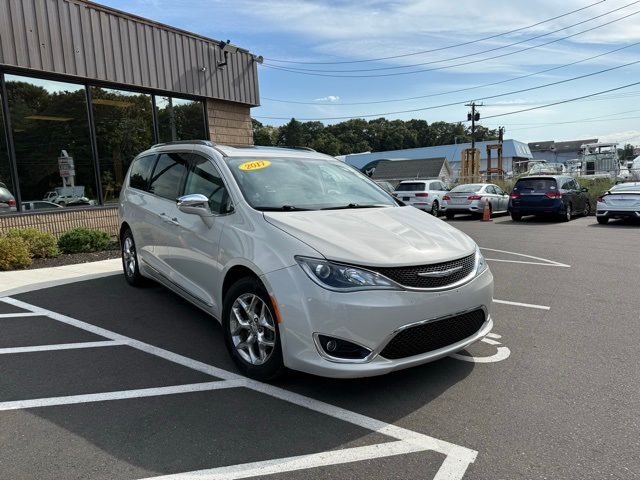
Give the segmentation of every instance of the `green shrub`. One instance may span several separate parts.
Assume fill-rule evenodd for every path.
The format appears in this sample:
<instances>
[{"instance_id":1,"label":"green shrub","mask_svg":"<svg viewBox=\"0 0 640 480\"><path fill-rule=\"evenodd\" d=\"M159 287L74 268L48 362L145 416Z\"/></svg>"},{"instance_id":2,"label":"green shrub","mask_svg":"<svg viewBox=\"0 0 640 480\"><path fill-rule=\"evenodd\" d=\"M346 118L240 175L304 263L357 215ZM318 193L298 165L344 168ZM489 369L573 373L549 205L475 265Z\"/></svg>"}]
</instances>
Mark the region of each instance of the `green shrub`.
<instances>
[{"instance_id":1,"label":"green shrub","mask_svg":"<svg viewBox=\"0 0 640 480\"><path fill-rule=\"evenodd\" d=\"M31 258L47 258L59 256L59 251L57 241L54 235L46 232L43 232L35 228L16 228L8 230L7 237L12 238L21 238L26 244Z\"/></svg>"},{"instance_id":2,"label":"green shrub","mask_svg":"<svg viewBox=\"0 0 640 480\"><path fill-rule=\"evenodd\" d=\"M87 228L75 228L64 233L58 240L58 246L63 253L84 253L100 251L108 249L111 245L111 240L109 236L106 232L100 230Z\"/></svg>"},{"instance_id":3,"label":"green shrub","mask_svg":"<svg viewBox=\"0 0 640 480\"><path fill-rule=\"evenodd\" d=\"M588 188L587 196L591 207L592 214L595 214L597 202L597 197L600 196L612 187L616 182L607 178L594 179L582 178L577 178L579 184L582 187Z\"/></svg>"},{"instance_id":4,"label":"green shrub","mask_svg":"<svg viewBox=\"0 0 640 480\"><path fill-rule=\"evenodd\" d=\"M0 270L11 270L24 268L31 265L32 261L29 252L27 243L23 239L16 237L8 237L4 236L0 238Z\"/></svg>"}]
</instances>

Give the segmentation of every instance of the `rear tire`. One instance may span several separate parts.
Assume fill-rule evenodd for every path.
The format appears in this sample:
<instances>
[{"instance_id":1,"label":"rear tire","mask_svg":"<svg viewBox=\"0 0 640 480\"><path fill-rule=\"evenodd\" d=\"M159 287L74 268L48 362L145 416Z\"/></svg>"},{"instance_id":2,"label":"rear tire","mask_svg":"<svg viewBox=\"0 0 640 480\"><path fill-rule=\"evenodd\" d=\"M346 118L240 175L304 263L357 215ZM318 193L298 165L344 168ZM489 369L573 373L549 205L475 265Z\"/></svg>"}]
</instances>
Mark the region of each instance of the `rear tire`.
<instances>
[{"instance_id":1,"label":"rear tire","mask_svg":"<svg viewBox=\"0 0 640 480\"><path fill-rule=\"evenodd\" d=\"M130 229L126 229L123 233L121 239L121 252L124 276L127 282L131 285L137 287L143 286L147 283L145 278L140 274L138 257L134 239Z\"/></svg>"},{"instance_id":2,"label":"rear tire","mask_svg":"<svg viewBox=\"0 0 640 480\"><path fill-rule=\"evenodd\" d=\"M432 203L431 210L430 212L433 216L438 217L439 215L439 205L437 201L435 199Z\"/></svg>"},{"instance_id":3,"label":"rear tire","mask_svg":"<svg viewBox=\"0 0 640 480\"><path fill-rule=\"evenodd\" d=\"M608 223L609 219L608 217L602 216L601 217L597 217L597 221L598 223L603 225Z\"/></svg>"},{"instance_id":4,"label":"rear tire","mask_svg":"<svg viewBox=\"0 0 640 480\"><path fill-rule=\"evenodd\" d=\"M448 220L450 220L454 219L455 215L454 213L446 212L445 215Z\"/></svg>"},{"instance_id":5,"label":"rear tire","mask_svg":"<svg viewBox=\"0 0 640 480\"><path fill-rule=\"evenodd\" d=\"M522 220L522 214L518 213L511 212L511 217L512 221L517 222L518 222Z\"/></svg>"},{"instance_id":6,"label":"rear tire","mask_svg":"<svg viewBox=\"0 0 640 480\"><path fill-rule=\"evenodd\" d=\"M285 371L281 346L278 322L271 299L263 285L258 279L251 277L246 277L239 280L231 286L223 301L222 322L226 346L234 362L243 375L259 381L271 381L283 375Z\"/></svg>"},{"instance_id":7,"label":"rear tire","mask_svg":"<svg viewBox=\"0 0 640 480\"><path fill-rule=\"evenodd\" d=\"M572 217L572 204L570 203L568 204L567 204L565 212L562 215L561 219L563 222L567 222L571 221Z\"/></svg>"}]
</instances>

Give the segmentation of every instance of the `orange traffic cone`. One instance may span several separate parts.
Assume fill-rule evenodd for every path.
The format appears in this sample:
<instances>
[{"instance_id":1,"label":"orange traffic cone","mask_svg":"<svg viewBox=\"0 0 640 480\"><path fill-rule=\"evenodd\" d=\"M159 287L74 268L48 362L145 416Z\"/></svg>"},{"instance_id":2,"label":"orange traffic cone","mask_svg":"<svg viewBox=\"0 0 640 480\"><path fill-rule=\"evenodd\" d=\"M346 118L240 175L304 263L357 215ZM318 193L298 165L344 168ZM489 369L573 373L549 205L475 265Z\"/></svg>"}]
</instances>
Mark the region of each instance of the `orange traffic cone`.
<instances>
[{"instance_id":1,"label":"orange traffic cone","mask_svg":"<svg viewBox=\"0 0 640 480\"><path fill-rule=\"evenodd\" d=\"M491 216L491 212L488 201L485 201L483 212L482 221L488 222L492 222Z\"/></svg>"}]
</instances>

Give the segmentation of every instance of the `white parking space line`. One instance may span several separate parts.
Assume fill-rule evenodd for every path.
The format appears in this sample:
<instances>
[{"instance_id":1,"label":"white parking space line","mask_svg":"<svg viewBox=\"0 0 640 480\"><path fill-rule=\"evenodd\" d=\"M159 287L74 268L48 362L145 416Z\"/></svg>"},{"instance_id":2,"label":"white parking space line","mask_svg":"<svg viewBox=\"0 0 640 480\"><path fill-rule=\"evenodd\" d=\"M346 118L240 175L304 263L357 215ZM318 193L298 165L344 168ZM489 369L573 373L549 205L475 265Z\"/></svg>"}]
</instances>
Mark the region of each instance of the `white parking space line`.
<instances>
[{"instance_id":1,"label":"white parking space line","mask_svg":"<svg viewBox=\"0 0 640 480\"><path fill-rule=\"evenodd\" d=\"M131 347L187 367L225 380L240 379L244 377L233 373L183 356L136 340L79 320L28 304L10 297L3 297L0 301L25 309L31 310L36 313L89 332L109 339L122 342Z\"/></svg>"},{"instance_id":2,"label":"white parking space line","mask_svg":"<svg viewBox=\"0 0 640 480\"><path fill-rule=\"evenodd\" d=\"M32 312L23 312L19 313L16 313L0 314L0 319L3 318L8 318L27 317L40 316L40 314Z\"/></svg>"},{"instance_id":3,"label":"white parking space line","mask_svg":"<svg viewBox=\"0 0 640 480\"><path fill-rule=\"evenodd\" d=\"M490 345L497 346L497 345L501 345L501 342L488 338L483 338L481 341Z\"/></svg>"},{"instance_id":4,"label":"white parking space line","mask_svg":"<svg viewBox=\"0 0 640 480\"><path fill-rule=\"evenodd\" d=\"M526 264L546 266L553 266L557 267L570 268L570 265L561 263L553 260L543 258L520 253L489 248L483 247L479 247L483 250L512 255L530 259L539 261L538 262L524 261L515 260L499 259L485 258L489 261L512 263Z\"/></svg>"},{"instance_id":5,"label":"white parking space line","mask_svg":"<svg viewBox=\"0 0 640 480\"><path fill-rule=\"evenodd\" d=\"M393 456L424 451L425 449L417 445L402 441L396 441L387 443L325 452L230 466L147 478L142 480L231 480L270 475L331 465L335 465Z\"/></svg>"},{"instance_id":6,"label":"white parking space line","mask_svg":"<svg viewBox=\"0 0 640 480\"><path fill-rule=\"evenodd\" d=\"M0 411L45 407L74 404L130 399L196 392L216 390L243 386L243 380L229 380L225 381L219 381L163 387L120 391L57 397L23 400L16 401L0 402Z\"/></svg>"},{"instance_id":7,"label":"white parking space line","mask_svg":"<svg viewBox=\"0 0 640 480\"><path fill-rule=\"evenodd\" d=\"M199 384L105 393L8 402L0 403L0 410L40 407L44 406L95 401L111 400L176 393L185 393L200 388L208 389L245 387L262 393L396 439L410 452L431 450L447 456L433 480L458 480L462 479L469 465L474 462L478 452L474 450L387 423L277 387L249 379L236 374L145 343L58 313L47 310L6 296L1 301L39 314L112 340L119 341L131 347L224 380ZM313 467L343 463L341 451L331 451L316 455L311 463ZM251 476L264 475L264 470L247 469L241 465L238 469L246 471L243 476L215 477L211 478L247 478ZM384 457L385 448L372 448L366 451L368 455L365 459ZM197 472L187 472L183 478L209 478L199 476ZM352 450L344 448L343 452Z\"/></svg>"},{"instance_id":8,"label":"white parking space line","mask_svg":"<svg viewBox=\"0 0 640 480\"><path fill-rule=\"evenodd\" d=\"M543 310L550 310L551 308L552 307L548 306L532 304L516 302L503 300L493 299L493 303L495 303L509 305L522 307Z\"/></svg>"},{"instance_id":9,"label":"white parking space line","mask_svg":"<svg viewBox=\"0 0 640 480\"><path fill-rule=\"evenodd\" d=\"M0 354L9 354L24 353L49 351L90 348L107 347L117 346L127 344L123 341L105 340L106 341L82 342L62 344L44 345L20 347L0 348Z\"/></svg>"}]
</instances>

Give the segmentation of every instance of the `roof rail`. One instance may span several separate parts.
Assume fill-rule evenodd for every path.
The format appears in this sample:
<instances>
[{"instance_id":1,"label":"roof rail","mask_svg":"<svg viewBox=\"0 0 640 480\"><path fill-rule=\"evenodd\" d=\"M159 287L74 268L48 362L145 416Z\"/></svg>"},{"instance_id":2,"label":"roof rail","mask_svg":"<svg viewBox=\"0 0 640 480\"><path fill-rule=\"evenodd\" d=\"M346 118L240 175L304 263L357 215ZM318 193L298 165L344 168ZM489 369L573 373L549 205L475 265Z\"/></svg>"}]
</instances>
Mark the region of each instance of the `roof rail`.
<instances>
[{"instance_id":1,"label":"roof rail","mask_svg":"<svg viewBox=\"0 0 640 480\"><path fill-rule=\"evenodd\" d=\"M312 148L303 146L295 146L291 147L284 147L286 148L290 148L300 150L302 150L316 152L316 150Z\"/></svg>"},{"instance_id":2,"label":"roof rail","mask_svg":"<svg viewBox=\"0 0 640 480\"><path fill-rule=\"evenodd\" d=\"M215 146L215 143L208 140L181 140L177 141L173 141L155 144L150 148L155 148L157 147L171 145L194 144L210 146Z\"/></svg>"}]
</instances>

